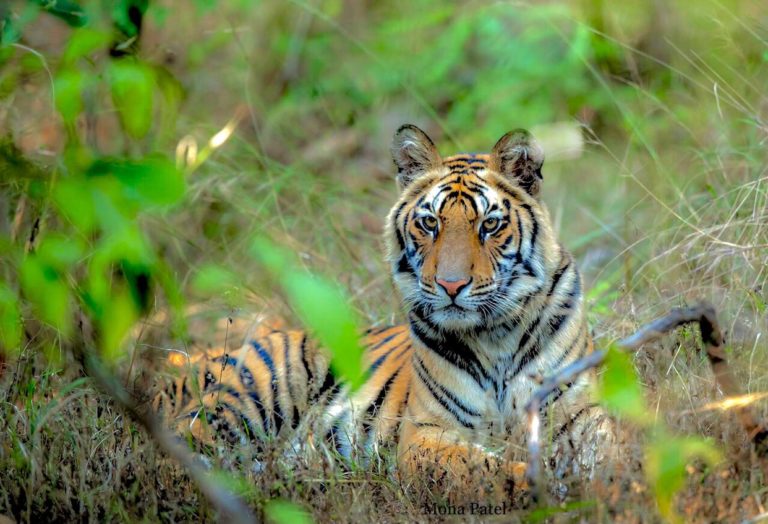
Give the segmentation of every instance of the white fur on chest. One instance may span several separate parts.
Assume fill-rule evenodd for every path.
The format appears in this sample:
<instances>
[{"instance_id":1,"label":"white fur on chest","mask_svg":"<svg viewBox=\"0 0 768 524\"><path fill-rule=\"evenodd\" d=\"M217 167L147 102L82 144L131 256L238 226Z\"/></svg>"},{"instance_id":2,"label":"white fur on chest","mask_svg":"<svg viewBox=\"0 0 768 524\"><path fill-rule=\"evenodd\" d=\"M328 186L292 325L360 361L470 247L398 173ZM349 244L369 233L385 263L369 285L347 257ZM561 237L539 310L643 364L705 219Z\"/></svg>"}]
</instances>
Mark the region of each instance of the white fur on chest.
<instances>
[{"instance_id":1,"label":"white fur on chest","mask_svg":"<svg viewBox=\"0 0 768 524\"><path fill-rule=\"evenodd\" d=\"M487 363L490 380L483 393L483 411L494 434L507 431L525 422L525 408L539 385L539 378L549 376L555 372L557 350L553 351L554 342L550 341L550 347L539 348L537 357L531 362L520 367L521 350L519 345L523 330L516 330L503 339L492 342L482 339L477 341L477 351Z\"/></svg>"}]
</instances>

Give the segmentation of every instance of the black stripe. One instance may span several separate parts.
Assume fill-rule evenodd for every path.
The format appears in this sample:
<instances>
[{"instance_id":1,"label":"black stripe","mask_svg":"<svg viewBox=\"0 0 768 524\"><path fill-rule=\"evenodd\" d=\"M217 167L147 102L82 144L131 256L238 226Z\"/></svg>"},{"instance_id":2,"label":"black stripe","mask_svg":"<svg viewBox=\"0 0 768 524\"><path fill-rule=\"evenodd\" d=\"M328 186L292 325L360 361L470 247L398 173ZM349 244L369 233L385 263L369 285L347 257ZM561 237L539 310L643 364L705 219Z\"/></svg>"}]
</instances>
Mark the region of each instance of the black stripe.
<instances>
[{"instance_id":1,"label":"black stripe","mask_svg":"<svg viewBox=\"0 0 768 524\"><path fill-rule=\"evenodd\" d=\"M393 334L385 337L385 338L379 341L373 346L369 349L369 352L378 349L387 343L400 334L399 330Z\"/></svg>"},{"instance_id":2,"label":"black stripe","mask_svg":"<svg viewBox=\"0 0 768 524\"><path fill-rule=\"evenodd\" d=\"M565 273L572 265L569 259L565 264L560 267L554 274L552 284L548 293L548 296L552 296L556 287Z\"/></svg>"},{"instance_id":3,"label":"black stripe","mask_svg":"<svg viewBox=\"0 0 768 524\"><path fill-rule=\"evenodd\" d=\"M416 371L429 392L447 412L451 413L461 425L467 428L474 428L474 424L462 418L459 414L455 412L442 396L439 395L432 385L422 373L421 369L417 367Z\"/></svg>"},{"instance_id":4,"label":"black stripe","mask_svg":"<svg viewBox=\"0 0 768 524\"><path fill-rule=\"evenodd\" d=\"M300 346L301 359L306 373L307 380L307 384L311 384L313 380L313 374L310 366L306 358L306 348L307 338L306 334L304 334Z\"/></svg>"},{"instance_id":5,"label":"black stripe","mask_svg":"<svg viewBox=\"0 0 768 524\"><path fill-rule=\"evenodd\" d=\"M402 369L400 368L388 379L382 388L377 396L367 408L366 411L366 417L370 417L380 408L383 403L386 396L394 381L397 377Z\"/></svg>"},{"instance_id":6,"label":"black stripe","mask_svg":"<svg viewBox=\"0 0 768 524\"><path fill-rule=\"evenodd\" d=\"M406 337L406 339L395 345L389 348L371 364L367 371L371 374L378 369L381 365L391 354L397 350L406 346L404 349L407 349L408 344L410 341L410 339ZM402 354L404 350L399 353Z\"/></svg>"},{"instance_id":7,"label":"black stripe","mask_svg":"<svg viewBox=\"0 0 768 524\"><path fill-rule=\"evenodd\" d=\"M216 384L217 381L214 375L210 369L206 366L205 369L203 391L207 391L209 386L212 384Z\"/></svg>"},{"instance_id":8,"label":"black stripe","mask_svg":"<svg viewBox=\"0 0 768 524\"><path fill-rule=\"evenodd\" d=\"M275 434L279 433L285 420L279 398L279 388L275 365L271 355L274 355L274 347L270 338L266 338L265 340L269 346L269 351L265 352L262 347L259 354L268 366L270 373L270 383L272 395L272 415L274 422L274 430Z\"/></svg>"},{"instance_id":9,"label":"black stripe","mask_svg":"<svg viewBox=\"0 0 768 524\"><path fill-rule=\"evenodd\" d=\"M515 377L520 371L537 357L540 350L540 345L538 341L540 334L528 348L527 343L540 324L541 320L546 313L546 308L524 332L518 346L518 351L523 350L525 351L517 361L511 377ZM562 277L570 266L570 260L555 273L547 296L551 296L560 281ZM552 317L555 319L554 330L551 329L549 335L554 334L561 326L568 315L563 316L549 317L547 322L551 324Z\"/></svg>"},{"instance_id":10,"label":"black stripe","mask_svg":"<svg viewBox=\"0 0 768 524\"><path fill-rule=\"evenodd\" d=\"M401 204L393 215L392 222L393 230L395 231L398 244L400 250L405 249L405 242L403 236L398 227L397 223L400 215L403 209L407 205L407 201Z\"/></svg>"},{"instance_id":11,"label":"black stripe","mask_svg":"<svg viewBox=\"0 0 768 524\"><path fill-rule=\"evenodd\" d=\"M563 352L558 358L556 362L552 367L554 370L558 370L566 360L572 353L573 351L580 342L586 342L586 337L584 337L586 330L582 329L579 333L571 342L571 343Z\"/></svg>"},{"instance_id":12,"label":"black stripe","mask_svg":"<svg viewBox=\"0 0 768 524\"><path fill-rule=\"evenodd\" d=\"M287 333L283 332L282 334L284 347L284 352L283 356L285 365L285 383L289 401L293 408L293 416L291 424L291 428L294 428L298 426L298 412L296 408L296 398L293 391L291 380L292 375L291 371L290 354L290 340Z\"/></svg>"},{"instance_id":13,"label":"black stripe","mask_svg":"<svg viewBox=\"0 0 768 524\"><path fill-rule=\"evenodd\" d=\"M451 333L442 333L443 340L439 341L429 336L421 326L420 322L425 324L435 331L439 331L436 327L431 325L429 321L418 315L415 310L411 312L410 326L412 332L426 348L432 350L439 356L460 369L466 372L483 388L489 380L487 373L471 348Z\"/></svg>"},{"instance_id":14,"label":"black stripe","mask_svg":"<svg viewBox=\"0 0 768 524\"><path fill-rule=\"evenodd\" d=\"M598 406L591 404L584 407L571 416L569 420L564 423L554 434L553 441L558 440L566 433L570 430L577 420L590 410L595 408Z\"/></svg>"},{"instance_id":15,"label":"black stripe","mask_svg":"<svg viewBox=\"0 0 768 524\"><path fill-rule=\"evenodd\" d=\"M386 382L376 397L367 408L363 420L362 426L363 430L366 435L370 434L372 427L372 419L376 411L378 411L383 404L388 393L394 381L397 377L402 369L403 368L399 368Z\"/></svg>"},{"instance_id":16,"label":"black stripe","mask_svg":"<svg viewBox=\"0 0 768 524\"><path fill-rule=\"evenodd\" d=\"M457 398L455 395L434 379L427 368L419 357L415 356L414 361L420 369L423 373L422 379L425 379L437 387L440 391L442 393L462 411L468 415L474 417L480 417L482 414L469 407ZM418 373L422 376L421 372Z\"/></svg>"},{"instance_id":17,"label":"black stripe","mask_svg":"<svg viewBox=\"0 0 768 524\"><path fill-rule=\"evenodd\" d=\"M269 433L271 425L268 417L266 411L265 407L257 391L253 390L248 391L248 396L255 406L258 411L261 418L261 423L264 433Z\"/></svg>"},{"instance_id":18,"label":"black stripe","mask_svg":"<svg viewBox=\"0 0 768 524\"><path fill-rule=\"evenodd\" d=\"M528 213L531 223L531 235L529 240L530 246L531 251L526 258L527 259L533 256L535 250L535 246L538 234L538 223L536 219L535 215L530 205L524 203L519 206L523 209ZM522 249L522 243L521 246Z\"/></svg>"},{"instance_id":19,"label":"black stripe","mask_svg":"<svg viewBox=\"0 0 768 524\"><path fill-rule=\"evenodd\" d=\"M563 394L569 390L573 386L573 382L569 382L562 385L557 389L549 393L547 397L544 400L540 407L540 411L544 410L561 398Z\"/></svg>"},{"instance_id":20,"label":"black stripe","mask_svg":"<svg viewBox=\"0 0 768 524\"><path fill-rule=\"evenodd\" d=\"M479 183L474 182L468 179L463 181L463 185L469 189L478 193L478 196L484 198L487 202L487 198L485 195L488 189L487 187Z\"/></svg>"},{"instance_id":21,"label":"black stripe","mask_svg":"<svg viewBox=\"0 0 768 524\"><path fill-rule=\"evenodd\" d=\"M193 398L192 394L187 386L187 381L186 376L182 382L181 393L181 399L179 403L180 406L184 406Z\"/></svg>"},{"instance_id":22,"label":"black stripe","mask_svg":"<svg viewBox=\"0 0 768 524\"><path fill-rule=\"evenodd\" d=\"M474 199L470 194L462 192L461 194L464 198L465 200L469 202L476 216L479 215L479 211L477 205L477 204Z\"/></svg>"},{"instance_id":23,"label":"black stripe","mask_svg":"<svg viewBox=\"0 0 768 524\"><path fill-rule=\"evenodd\" d=\"M415 276L415 273L405 253L398 259L397 266L397 273L405 273L410 274Z\"/></svg>"},{"instance_id":24,"label":"black stripe","mask_svg":"<svg viewBox=\"0 0 768 524\"><path fill-rule=\"evenodd\" d=\"M549 336L552 337L557 334L560 329L565 322L567 320L571 318L571 314L562 314L554 316L549 319L550 332Z\"/></svg>"},{"instance_id":25,"label":"black stripe","mask_svg":"<svg viewBox=\"0 0 768 524\"><path fill-rule=\"evenodd\" d=\"M228 384L223 383L219 383L214 385L209 392L211 393L222 392L226 393L239 400L241 398L239 392L232 386Z\"/></svg>"},{"instance_id":26,"label":"black stripe","mask_svg":"<svg viewBox=\"0 0 768 524\"><path fill-rule=\"evenodd\" d=\"M298 409L296 405L294 403L293 410L293 414L291 422L291 428L293 429L297 428L300 422L300 414Z\"/></svg>"},{"instance_id":27,"label":"black stripe","mask_svg":"<svg viewBox=\"0 0 768 524\"><path fill-rule=\"evenodd\" d=\"M518 254L522 249L523 236L522 219L519 212L516 208L515 213L517 221L517 226L519 238L518 249Z\"/></svg>"},{"instance_id":28,"label":"black stripe","mask_svg":"<svg viewBox=\"0 0 768 524\"><path fill-rule=\"evenodd\" d=\"M323 383L318 391L317 396L321 396L333 387L338 385L335 377L332 372L331 368L329 367L325 376L324 382Z\"/></svg>"}]
</instances>

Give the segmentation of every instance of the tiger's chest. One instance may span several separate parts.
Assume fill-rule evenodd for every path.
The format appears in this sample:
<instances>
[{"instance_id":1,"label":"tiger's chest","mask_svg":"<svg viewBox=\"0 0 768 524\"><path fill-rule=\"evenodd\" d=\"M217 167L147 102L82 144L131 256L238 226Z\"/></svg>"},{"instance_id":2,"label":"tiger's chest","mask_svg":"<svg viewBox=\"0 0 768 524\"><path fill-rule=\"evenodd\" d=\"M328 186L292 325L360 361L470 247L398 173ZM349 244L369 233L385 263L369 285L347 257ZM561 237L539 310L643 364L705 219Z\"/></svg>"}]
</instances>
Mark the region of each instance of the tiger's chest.
<instances>
[{"instance_id":1,"label":"tiger's chest","mask_svg":"<svg viewBox=\"0 0 768 524\"><path fill-rule=\"evenodd\" d=\"M530 353L522 351L519 345L519 337L510 337L506 342L507 346L497 344L492 348L486 343L480 343L478 349L492 355L491 350L495 350L495 356L488 357L486 369L488 369L487 379L474 393L478 399L482 398L481 410L484 415L490 435L505 435L517 429L525 423L526 408L543 378L556 372L558 364L550 355L556 355L560 352L556 344L551 342L543 343L535 352L537 357L531 358Z\"/></svg>"},{"instance_id":2,"label":"tiger's chest","mask_svg":"<svg viewBox=\"0 0 768 524\"><path fill-rule=\"evenodd\" d=\"M525 407L532 396L537 385L535 381L526 374L512 374L513 369L508 365L499 365L489 369L488 380L482 384L477 384L475 391L468 392L467 398L474 398L477 411L482 413L482 419L477 429L488 434L488 436L497 436L506 435L524 423Z\"/></svg>"}]
</instances>

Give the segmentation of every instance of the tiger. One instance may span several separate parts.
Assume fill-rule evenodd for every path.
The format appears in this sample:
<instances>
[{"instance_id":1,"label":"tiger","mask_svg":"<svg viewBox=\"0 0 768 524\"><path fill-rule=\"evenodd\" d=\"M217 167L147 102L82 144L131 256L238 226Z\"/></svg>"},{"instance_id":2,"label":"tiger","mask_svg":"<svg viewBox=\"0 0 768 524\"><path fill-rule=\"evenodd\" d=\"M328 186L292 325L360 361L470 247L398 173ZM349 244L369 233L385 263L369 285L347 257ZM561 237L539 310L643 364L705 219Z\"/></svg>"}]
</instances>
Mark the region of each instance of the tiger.
<instances>
[{"instance_id":1,"label":"tiger","mask_svg":"<svg viewBox=\"0 0 768 524\"><path fill-rule=\"evenodd\" d=\"M459 481L501 473L524 488L525 463L508 460L493 444L519 436L525 425L525 407L544 376L549 376L594 350L585 310L581 278L571 255L556 238L548 211L541 199L543 150L529 132L517 128L501 137L489 153L442 156L426 133L412 124L398 128L391 146L400 196L388 215L385 231L386 259L404 306L408 324L368 329L362 337L368 376L363 386L353 391L334 375L328 354L303 331L277 330L247 339L239 350L220 348L195 357L191 370L155 399L154 409L170 413L180 428L204 442L213 434L231 442L259 442L297 428L310 410L319 413L310 434L347 460L375 455L383 445L395 449L398 474L407 479L427 472L436 479L450 477ZM593 409L587 393L595 375L587 373L550 395L542 405L558 425L557 436L578 425Z\"/></svg>"}]
</instances>

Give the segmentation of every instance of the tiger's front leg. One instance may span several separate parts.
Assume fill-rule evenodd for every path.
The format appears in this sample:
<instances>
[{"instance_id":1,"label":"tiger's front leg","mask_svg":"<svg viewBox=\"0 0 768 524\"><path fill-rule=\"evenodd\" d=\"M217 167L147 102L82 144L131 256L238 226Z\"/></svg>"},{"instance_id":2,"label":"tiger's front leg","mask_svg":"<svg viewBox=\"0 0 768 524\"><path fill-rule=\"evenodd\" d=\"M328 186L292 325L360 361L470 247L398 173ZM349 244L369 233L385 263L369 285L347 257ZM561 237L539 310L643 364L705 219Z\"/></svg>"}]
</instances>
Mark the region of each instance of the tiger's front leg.
<instances>
[{"instance_id":1,"label":"tiger's front leg","mask_svg":"<svg viewBox=\"0 0 768 524\"><path fill-rule=\"evenodd\" d=\"M495 502L507 499L512 491L528 489L525 481L526 463L506 461L499 455L486 449L482 445L474 443L458 429L444 427L435 421L420 420L407 413L402 425L398 451L398 467L405 480L414 480L427 476L430 480L444 488L452 502L468 501L481 501L485 498Z\"/></svg>"}]
</instances>

